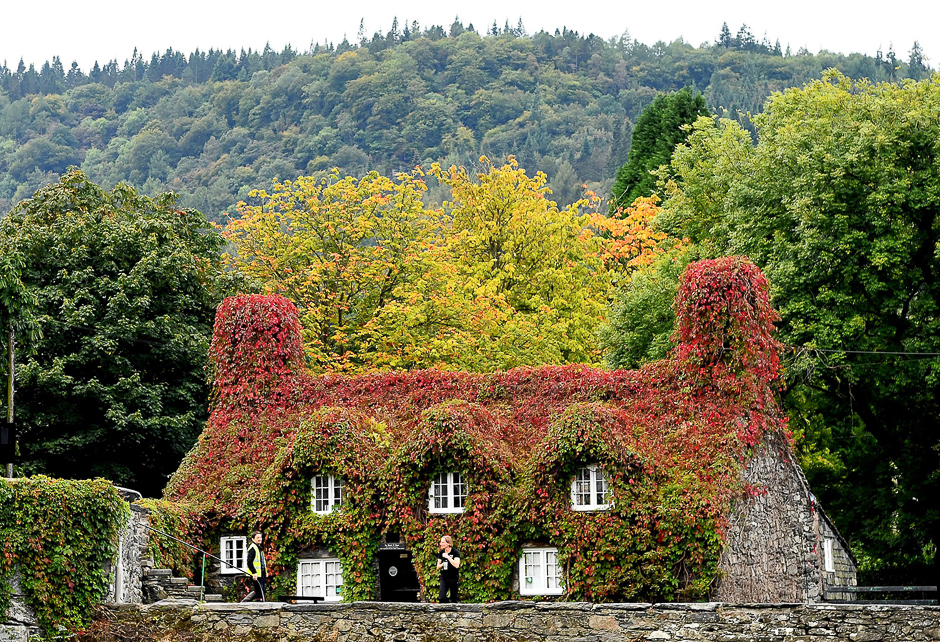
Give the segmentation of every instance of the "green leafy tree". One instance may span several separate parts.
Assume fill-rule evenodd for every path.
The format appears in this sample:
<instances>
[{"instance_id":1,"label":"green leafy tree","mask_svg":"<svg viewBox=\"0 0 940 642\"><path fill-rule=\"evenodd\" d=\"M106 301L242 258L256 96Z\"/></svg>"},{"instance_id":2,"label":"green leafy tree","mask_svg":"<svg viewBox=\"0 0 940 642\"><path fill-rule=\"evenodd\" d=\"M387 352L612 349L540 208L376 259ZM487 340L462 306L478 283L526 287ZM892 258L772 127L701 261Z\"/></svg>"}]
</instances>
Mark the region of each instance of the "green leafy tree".
<instances>
[{"instance_id":1,"label":"green leafy tree","mask_svg":"<svg viewBox=\"0 0 940 642\"><path fill-rule=\"evenodd\" d=\"M46 78L34 67L0 65L0 215L76 163L106 189L124 180L149 194L171 185L184 206L197 208L219 223L254 189L304 174L322 178L335 165L344 177L376 171L386 176L431 162L472 166L481 153L497 159L514 153L531 177L541 170L556 184L556 169L567 161L575 177L552 197L566 206L576 186L607 195L617 169L627 161L633 122L657 96L691 86L701 90L712 113L730 114L748 129L752 126L745 113L760 113L767 95L818 77L828 67L876 81L931 74L921 52L902 62L892 52L880 57L824 52L783 57L765 41L757 43L746 27L735 34L724 27L718 43L695 48L680 40L648 46L626 37L610 41L566 29L529 35L508 23L497 34L482 37L469 28L451 38L443 27L396 29L333 46L318 45L301 56L290 50L196 51L187 57L171 49L160 55L134 55L121 68L115 60L85 73L75 67L64 74L61 64L40 65ZM429 184L429 201L446 200ZM153 162L160 150L166 163Z\"/></svg>"},{"instance_id":2,"label":"green leafy tree","mask_svg":"<svg viewBox=\"0 0 940 642\"><path fill-rule=\"evenodd\" d=\"M937 462L940 404L940 359L928 355L940 351L940 151L940 79L900 85L854 82L832 71L824 79L771 97L764 113L754 118L760 141L753 147L746 132L734 121L699 120L688 141L674 154L661 224L678 236L689 237L701 253L749 255L764 271L773 286L774 302L781 316L778 338L793 348L788 365L789 386L785 398L811 483L857 552L865 581L935 583L937 534L940 523L940 467Z\"/></svg>"},{"instance_id":3,"label":"green leafy tree","mask_svg":"<svg viewBox=\"0 0 940 642\"><path fill-rule=\"evenodd\" d=\"M673 94L658 97L640 116L633 131L631 147L627 162L619 169L610 194L609 205L612 214L619 208L626 208L638 198L649 196L655 191L656 179L650 172L668 163L677 144L684 142L688 134L684 127L691 124L700 116L709 115L703 95L686 88Z\"/></svg>"},{"instance_id":4,"label":"green leafy tree","mask_svg":"<svg viewBox=\"0 0 940 642\"><path fill-rule=\"evenodd\" d=\"M690 259L688 251L676 250L660 256L652 266L634 273L620 290L611 306L609 321L601 326L600 335L605 351L605 360L608 367L615 369L635 369L646 363L666 358L674 345L671 338L674 331L675 317L672 307L679 285L680 278Z\"/></svg>"},{"instance_id":5,"label":"green leafy tree","mask_svg":"<svg viewBox=\"0 0 940 642\"><path fill-rule=\"evenodd\" d=\"M27 296L35 299L33 315L42 335L25 336L17 351L16 419L22 428L20 442L22 471L71 478L104 477L155 496L194 442L206 417L208 390L203 369L216 304L220 300L222 239L197 211L176 209L173 194L148 199L122 184L109 193L89 181L80 171L72 171L19 205L0 224L0 261L17 267Z\"/></svg>"}]
</instances>

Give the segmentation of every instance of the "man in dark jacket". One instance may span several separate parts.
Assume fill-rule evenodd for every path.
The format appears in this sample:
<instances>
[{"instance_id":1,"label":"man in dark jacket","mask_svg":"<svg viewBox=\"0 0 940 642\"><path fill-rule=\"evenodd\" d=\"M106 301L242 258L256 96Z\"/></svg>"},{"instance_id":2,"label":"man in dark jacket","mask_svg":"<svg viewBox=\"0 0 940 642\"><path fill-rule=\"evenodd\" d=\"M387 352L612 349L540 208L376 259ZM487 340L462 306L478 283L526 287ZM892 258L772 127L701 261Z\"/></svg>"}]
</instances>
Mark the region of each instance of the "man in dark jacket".
<instances>
[{"instance_id":1,"label":"man in dark jacket","mask_svg":"<svg viewBox=\"0 0 940 642\"><path fill-rule=\"evenodd\" d=\"M440 541L440 551L437 556L437 568L440 572L440 580L439 601L455 603L459 602L459 568L461 561L459 551L453 547L453 539L446 534ZM447 597L448 591L450 595L449 601Z\"/></svg>"},{"instance_id":2,"label":"man in dark jacket","mask_svg":"<svg viewBox=\"0 0 940 642\"><path fill-rule=\"evenodd\" d=\"M263 537L261 531L255 531L252 536L252 541L248 548L247 555L247 570L253 581L254 589L241 601L245 602L260 599L261 602L265 601L264 587L266 578L266 561L261 546Z\"/></svg>"}]
</instances>

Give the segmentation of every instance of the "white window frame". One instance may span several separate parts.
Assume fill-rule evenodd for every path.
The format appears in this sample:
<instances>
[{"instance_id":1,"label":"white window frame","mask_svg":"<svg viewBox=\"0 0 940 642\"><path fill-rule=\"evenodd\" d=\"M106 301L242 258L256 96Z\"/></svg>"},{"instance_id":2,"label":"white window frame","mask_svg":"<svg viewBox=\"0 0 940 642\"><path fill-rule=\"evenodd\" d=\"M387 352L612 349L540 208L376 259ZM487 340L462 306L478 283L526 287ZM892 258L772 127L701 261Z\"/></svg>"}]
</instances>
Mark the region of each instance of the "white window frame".
<instances>
[{"instance_id":1,"label":"white window frame","mask_svg":"<svg viewBox=\"0 0 940 642\"><path fill-rule=\"evenodd\" d=\"M833 538L825 538L823 543L824 545L824 567L826 572L835 572L833 549Z\"/></svg>"},{"instance_id":2,"label":"white window frame","mask_svg":"<svg viewBox=\"0 0 940 642\"><path fill-rule=\"evenodd\" d=\"M558 561L558 548L544 547L542 548L523 548L519 561L519 591L522 596L560 595L565 593L563 574L561 566ZM537 569L537 573L531 573L533 569Z\"/></svg>"},{"instance_id":3,"label":"white window frame","mask_svg":"<svg viewBox=\"0 0 940 642\"><path fill-rule=\"evenodd\" d=\"M595 511L609 509L613 504L610 486L605 471L601 465L589 465L579 469L576 473L571 485L571 508L576 511ZM588 484L587 489L582 485L586 482ZM587 502L582 501L586 498Z\"/></svg>"},{"instance_id":4,"label":"white window frame","mask_svg":"<svg viewBox=\"0 0 940 642\"><path fill-rule=\"evenodd\" d=\"M297 595L323 598L325 602L338 602L342 600L343 579L342 566L339 558L299 559L297 570Z\"/></svg>"},{"instance_id":5,"label":"white window frame","mask_svg":"<svg viewBox=\"0 0 940 642\"><path fill-rule=\"evenodd\" d=\"M339 510L343 504L345 483L341 477L325 474L313 476L311 480L311 509L314 513L323 515L328 514L335 510ZM318 486L327 490L326 507L318 510L317 506L318 502L317 495Z\"/></svg>"},{"instance_id":6,"label":"white window frame","mask_svg":"<svg viewBox=\"0 0 940 642\"><path fill-rule=\"evenodd\" d=\"M447 472L435 475L430 484L428 507L430 513L447 514L458 514L464 512L468 490L468 484L461 472Z\"/></svg>"},{"instance_id":7,"label":"white window frame","mask_svg":"<svg viewBox=\"0 0 940 642\"><path fill-rule=\"evenodd\" d=\"M220 558L230 564L222 564L220 573L224 575L237 574L242 574L246 572L247 566L247 537L243 536L227 536L220 539ZM236 568L229 565L234 564Z\"/></svg>"}]
</instances>

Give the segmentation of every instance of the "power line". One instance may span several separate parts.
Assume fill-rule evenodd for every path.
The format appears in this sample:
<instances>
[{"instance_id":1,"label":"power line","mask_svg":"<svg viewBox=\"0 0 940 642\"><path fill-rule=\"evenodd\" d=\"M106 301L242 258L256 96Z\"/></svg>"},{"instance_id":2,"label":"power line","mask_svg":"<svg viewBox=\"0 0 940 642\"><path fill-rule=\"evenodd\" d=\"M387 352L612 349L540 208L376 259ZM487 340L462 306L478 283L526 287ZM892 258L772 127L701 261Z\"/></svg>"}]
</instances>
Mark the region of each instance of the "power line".
<instances>
[{"instance_id":1,"label":"power line","mask_svg":"<svg viewBox=\"0 0 940 642\"><path fill-rule=\"evenodd\" d=\"M811 348L800 346L785 345L788 347L798 351L832 353L855 354L902 356L939 357L940 357L940 352L911 352L889 351L874 351L852 350L833 349Z\"/></svg>"}]
</instances>

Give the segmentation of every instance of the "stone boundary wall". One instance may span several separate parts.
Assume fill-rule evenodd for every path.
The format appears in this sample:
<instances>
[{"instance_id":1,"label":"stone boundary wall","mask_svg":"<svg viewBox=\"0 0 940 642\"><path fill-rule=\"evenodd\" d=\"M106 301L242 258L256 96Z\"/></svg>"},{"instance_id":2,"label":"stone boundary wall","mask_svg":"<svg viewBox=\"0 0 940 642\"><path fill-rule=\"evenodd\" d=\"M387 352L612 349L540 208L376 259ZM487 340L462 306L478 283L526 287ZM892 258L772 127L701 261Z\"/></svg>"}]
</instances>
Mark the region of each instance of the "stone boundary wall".
<instances>
[{"instance_id":1,"label":"stone boundary wall","mask_svg":"<svg viewBox=\"0 0 940 642\"><path fill-rule=\"evenodd\" d=\"M142 560L147 557L149 538L150 509L130 503L131 514L128 522L119 532L119 547L116 560L109 570L110 578L105 602L143 603L142 584L143 575Z\"/></svg>"},{"instance_id":2,"label":"stone boundary wall","mask_svg":"<svg viewBox=\"0 0 940 642\"><path fill-rule=\"evenodd\" d=\"M402 604L367 602L344 604L199 604L190 600L166 600L150 605L122 605L112 607L113 621L159 628L161 639L173 640L172 631L203 632L218 640L252 639L256 641L365 642L566 642L631 642L665 640L691 640L711 642L807 642L836 641L875 642L940 641L940 607L931 606L697 603L687 604L599 604L560 602L502 602L486 604Z\"/></svg>"},{"instance_id":3,"label":"stone boundary wall","mask_svg":"<svg viewBox=\"0 0 940 642\"><path fill-rule=\"evenodd\" d=\"M5 623L0 626L0 642L27 642L29 638L40 634L40 630L36 625L36 616L32 608L26 605L25 596L21 586L20 572L16 569L8 581L8 586L11 592L11 603L5 615Z\"/></svg>"}]
</instances>

